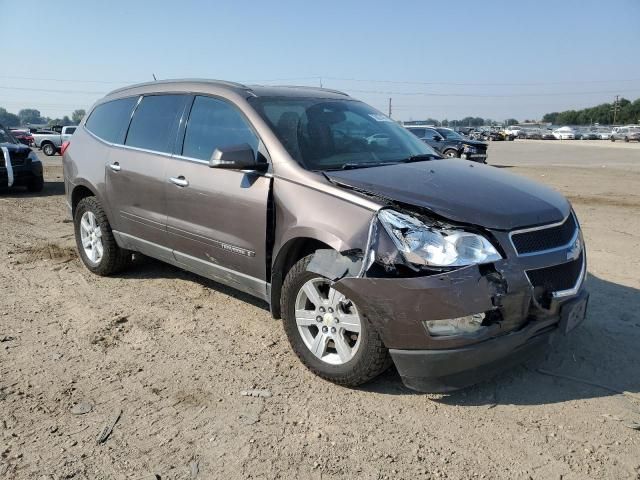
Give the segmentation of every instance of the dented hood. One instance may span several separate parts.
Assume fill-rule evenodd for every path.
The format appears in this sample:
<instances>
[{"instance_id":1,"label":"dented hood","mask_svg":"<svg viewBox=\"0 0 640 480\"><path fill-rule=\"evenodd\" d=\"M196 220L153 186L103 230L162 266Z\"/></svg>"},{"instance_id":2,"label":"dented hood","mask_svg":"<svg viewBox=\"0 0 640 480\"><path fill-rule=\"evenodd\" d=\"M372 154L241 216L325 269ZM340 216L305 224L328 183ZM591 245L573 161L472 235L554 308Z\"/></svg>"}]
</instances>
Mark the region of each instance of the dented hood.
<instances>
[{"instance_id":1,"label":"dented hood","mask_svg":"<svg viewBox=\"0 0 640 480\"><path fill-rule=\"evenodd\" d=\"M341 186L354 188L377 196L427 209L452 221L477 225L492 229L507 230L562 221L570 213L570 205L562 195L550 188L497 168L464 160L446 159L340 171L324 172L332 182Z\"/></svg>"}]
</instances>

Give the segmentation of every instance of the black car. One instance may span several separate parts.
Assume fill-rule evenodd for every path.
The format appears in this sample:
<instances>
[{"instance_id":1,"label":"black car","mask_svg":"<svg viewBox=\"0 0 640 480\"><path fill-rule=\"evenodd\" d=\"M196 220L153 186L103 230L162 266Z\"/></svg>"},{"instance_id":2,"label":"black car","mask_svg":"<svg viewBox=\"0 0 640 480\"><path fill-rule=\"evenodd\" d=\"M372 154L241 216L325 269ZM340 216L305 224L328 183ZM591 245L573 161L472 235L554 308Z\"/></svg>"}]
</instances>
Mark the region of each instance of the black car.
<instances>
[{"instance_id":1,"label":"black car","mask_svg":"<svg viewBox=\"0 0 640 480\"><path fill-rule=\"evenodd\" d=\"M9 131L0 124L0 188L6 188L16 186L25 186L31 192L38 192L42 191L44 184L42 164L34 152L28 147L17 141Z\"/></svg>"},{"instance_id":2,"label":"black car","mask_svg":"<svg viewBox=\"0 0 640 480\"><path fill-rule=\"evenodd\" d=\"M445 157L453 158L457 157L474 161L481 163L486 163L487 155L487 143L469 139L450 129L446 128L416 127L409 125L408 130L437 151Z\"/></svg>"}]
</instances>

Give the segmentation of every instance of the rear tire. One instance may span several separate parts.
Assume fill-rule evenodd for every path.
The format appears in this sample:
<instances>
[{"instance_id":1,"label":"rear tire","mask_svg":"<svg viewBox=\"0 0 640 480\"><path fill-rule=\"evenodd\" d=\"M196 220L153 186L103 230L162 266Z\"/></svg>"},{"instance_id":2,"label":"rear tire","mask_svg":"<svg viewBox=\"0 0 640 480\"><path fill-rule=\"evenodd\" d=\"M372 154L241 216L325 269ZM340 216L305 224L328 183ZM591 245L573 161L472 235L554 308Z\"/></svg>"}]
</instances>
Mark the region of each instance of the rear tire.
<instances>
[{"instance_id":1,"label":"rear tire","mask_svg":"<svg viewBox=\"0 0 640 480\"><path fill-rule=\"evenodd\" d=\"M313 256L309 255L296 263L288 273L282 288L281 307L284 329L293 350L300 360L311 372L324 379L340 385L349 386L357 386L371 380L385 371L391 365L391 359L385 346L370 322L355 307L352 311L359 319L360 331L357 335L357 339L352 347L354 352L347 361L341 362L342 358L336 359L339 354L336 342L329 340L325 358L333 357L334 363L322 359L322 351L319 356L313 353L303 337L296 316L296 308L303 290L311 281L328 287L332 282L318 274L308 271L307 267ZM313 316L320 306L308 302L310 310L306 310ZM316 336L322 336L321 328L327 328L324 322L318 322ZM342 303L355 306L354 304L342 296ZM347 339L353 341L354 333L344 334ZM337 352L330 354L332 344ZM336 311L328 316L340 315ZM337 323L333 326L340 328L341 323ZM340 335L341 329L334 336ZM311 322L317 321L312 318Z\"/></svg>"},{"instance_id":2,"label":"rear tire","mask_svg":"<svg viewBox=\"0 0 640 480\"><path fill-rule=\"evenodd\" d=\"M87 268L96 275L107 276L120 271L130 263L132 256L132 252L120 248L116 242L106 215L102 207L96 197L86 197L78 203L74 216L74 229L77 247L80 257ZM99 251L96 244L84 246L81 231L81 223L87 219L92 219L95 224L93 239L99 238L102 250L99 257L90 258L90 253L93 248Z\"/></svg>"},{"instance_id":3,"label":"rear tire","mask_svg":"<svg viewBox=\"0 0 640 480\"><path fill-rule=\"evenodd\" d=\"M41 147L43 152L46 156L51 156L55 155L56 150L53 144L49 143L46 143Z\"/></svg>"},{"instance_id":4,"label":"rear tire","mask_svg":"<svg viewBox=\"0 0 640 480\"><path fill-rule=\"evenodd\" d=\"M42 191L44 187L44 180L42 176L40 176L32 179L28 182L27 187L28 191L33 193L37 193Z\"/></svg>"}]
</instances>

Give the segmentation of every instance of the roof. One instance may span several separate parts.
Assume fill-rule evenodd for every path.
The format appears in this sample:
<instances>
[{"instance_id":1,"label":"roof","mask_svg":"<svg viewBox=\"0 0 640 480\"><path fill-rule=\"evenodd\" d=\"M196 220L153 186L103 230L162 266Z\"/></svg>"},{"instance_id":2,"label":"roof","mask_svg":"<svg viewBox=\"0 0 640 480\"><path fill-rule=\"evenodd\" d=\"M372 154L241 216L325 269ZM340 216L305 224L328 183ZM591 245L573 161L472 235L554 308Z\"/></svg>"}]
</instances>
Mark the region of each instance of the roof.
<instances>
[{"instance_id":1,"label":"roof","mask_svg":"<svg viewBox=\"0 0 640 480\"><path fill-rule=\"evenodd\" d=\"M345 93L335 90L306 86L298 86L288 85L282 86L246 85L239 83L221 80L207 79L169 79L136 84L114 90L107 94L106 97L127 95L125 94L130 91L137 94L158 91L194 91L225 90L237 93L242 93L257 97L266 96L270 97L279 96L286 97L341 98L350 97Z\"/></svg>"}]
</instances>

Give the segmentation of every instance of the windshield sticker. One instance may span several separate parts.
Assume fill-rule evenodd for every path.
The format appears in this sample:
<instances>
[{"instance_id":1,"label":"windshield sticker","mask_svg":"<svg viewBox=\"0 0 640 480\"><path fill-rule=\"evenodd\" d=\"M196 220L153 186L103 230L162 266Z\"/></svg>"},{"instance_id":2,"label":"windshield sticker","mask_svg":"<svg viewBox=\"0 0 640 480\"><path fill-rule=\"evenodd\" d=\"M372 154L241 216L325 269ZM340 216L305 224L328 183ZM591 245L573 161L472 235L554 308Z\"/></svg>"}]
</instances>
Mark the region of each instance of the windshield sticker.
<instances>
[{"instance_id":1,"label":"windshield sticker","mask_svg":"<svg viewBox=\"0 0 640 480\"><path fill-rule=\"evenodd\" d=\"M379 122L393 122L393 120L386 116L381 114L369 114L370 117Z\"/></svg>"}]
</instances>

